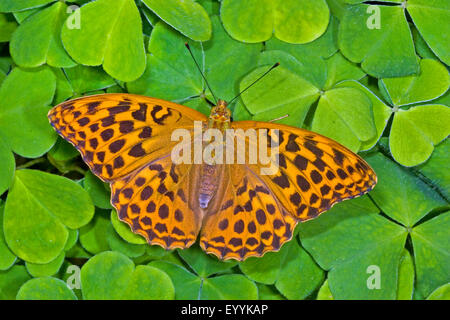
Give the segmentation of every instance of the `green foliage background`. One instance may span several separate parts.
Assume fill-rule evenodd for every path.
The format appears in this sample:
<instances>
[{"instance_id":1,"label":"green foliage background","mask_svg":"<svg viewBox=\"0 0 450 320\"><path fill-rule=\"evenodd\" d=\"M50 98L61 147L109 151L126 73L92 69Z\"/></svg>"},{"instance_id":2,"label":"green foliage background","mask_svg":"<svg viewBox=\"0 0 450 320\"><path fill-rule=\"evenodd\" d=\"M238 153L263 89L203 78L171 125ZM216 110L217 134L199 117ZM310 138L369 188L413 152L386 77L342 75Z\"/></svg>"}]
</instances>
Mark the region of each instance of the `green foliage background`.
<instances>
[{"instance_id":1,"label":"green foliage background","mask_svg":"<svg viewBox=\"0 0 450 320\"><path fill-rule=\"evenodd\" d=\"M450 51L450 2L446 0L379 1L375 7L358 0L197 0L82 0L74 1L36 0L1 0L0 9L0 299L426 299L450 299L450 215L449 211L450 187L449 153L450 111L449 77ZM187 250L171 252L147 244L118 219L109 202L109 188L88 171L74 148L56 135L45 117L49 108L70 98L107 92L129 92L161 98L184 104L208 114L212 97L184 46L188 40L217 96L228 100L278 61L281 65L239 99L232 107L234 120L252 119L268 121L289 114L279 122L309 129L327 135L362 155L377 172L379 183L369 195L339 204L316 219L299 225L294 239L277 252L242 262L222 262L203 253L197 245ZM380 271L380 287L371 289L373 270Z\"/></svg>"}]
</instances>

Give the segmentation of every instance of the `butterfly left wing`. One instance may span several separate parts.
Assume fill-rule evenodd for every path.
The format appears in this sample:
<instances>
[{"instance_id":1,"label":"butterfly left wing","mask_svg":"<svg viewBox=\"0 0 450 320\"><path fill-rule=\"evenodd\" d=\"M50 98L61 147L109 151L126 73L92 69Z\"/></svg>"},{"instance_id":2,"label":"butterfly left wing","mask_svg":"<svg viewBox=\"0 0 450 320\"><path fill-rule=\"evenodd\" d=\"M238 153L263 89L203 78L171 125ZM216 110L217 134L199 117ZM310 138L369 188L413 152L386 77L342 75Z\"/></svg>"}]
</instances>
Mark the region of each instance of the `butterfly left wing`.
<instances>
[{"instance_id":1,"label":"butterfly left wing","mask_svg":"<svg viewBox=\"0 0 450 320\"><path fill-rule=\"evenodd\" d=\"M169 153L178 142L171 140L171 134L174 129L181 128L189 130L193 128L195 120L206 121L206 116L199 112L187 107L163 100L130 94L102 94L79 98L62 103L50 110L48 116L51 124L61 136L75 146L82 155L83 159L95 175L104 181L111 181L126 176L135 170Z\"/></svg>"}]
</instances>

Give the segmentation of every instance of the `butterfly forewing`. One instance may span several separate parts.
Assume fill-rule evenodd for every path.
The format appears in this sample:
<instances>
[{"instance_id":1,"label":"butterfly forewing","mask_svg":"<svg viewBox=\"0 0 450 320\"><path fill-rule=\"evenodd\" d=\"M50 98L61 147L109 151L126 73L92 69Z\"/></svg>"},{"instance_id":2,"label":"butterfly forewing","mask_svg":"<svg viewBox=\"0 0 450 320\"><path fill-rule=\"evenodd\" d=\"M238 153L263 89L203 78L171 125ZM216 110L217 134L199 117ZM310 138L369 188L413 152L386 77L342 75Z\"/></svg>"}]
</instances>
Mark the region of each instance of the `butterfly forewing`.
<instances>
[{"instance_id":1,"label":"butterfly forewing","mask_svg":"<svg viewBox=\"0 0 450 320\"><path fill-rule=\"evenodd\" d=\"M192 129L194 120L206 121L206 116L190 108L162 100L127 94L106 94L80 98L63 103L55 107L50 111L48 116L52 125L61 136L70 142L80 151L84 160L95 174L105 181L112 181L120 177L124 177L152 161L170 153L176 142L170 140L172 131L178 128Z\"/></svg>"},{"instance_id":2,"label":"butterfly forewing","mask_svg":"<svg viewBox=\"0 0 450 320\"><path fill-rule=\"evenodd\" d=\"M279 136L277 172L271 175L259 175L277 197L287 211L299 220L304 221L316 217L321 213L329 209L335 204L341 201L363 195L371 190L376 184L376 175L367 163L360 157L335 141L310 131L288 126L269 123L250 121L234 122L234 126L241 128L278 129ZM248 165L254 172L259 172L260 166L250 164Z\"/></svg>"}]
</instances>

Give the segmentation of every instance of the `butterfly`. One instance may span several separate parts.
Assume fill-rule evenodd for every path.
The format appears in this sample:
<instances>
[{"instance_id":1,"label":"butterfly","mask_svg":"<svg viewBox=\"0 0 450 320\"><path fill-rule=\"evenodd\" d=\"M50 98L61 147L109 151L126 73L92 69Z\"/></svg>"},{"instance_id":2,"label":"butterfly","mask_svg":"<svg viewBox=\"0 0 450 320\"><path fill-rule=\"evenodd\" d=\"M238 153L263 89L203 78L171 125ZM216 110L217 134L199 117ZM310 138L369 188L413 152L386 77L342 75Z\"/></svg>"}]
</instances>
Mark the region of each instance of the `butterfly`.
<instances>
[{"instance_id":1,"label":"butterfly","mask_svg":"<svg viewBox=\"0 0 450 320\"><path fill-rule=\"evenodd\" d=\"M295 127L268 122L248 121L231 121L230 112L225 101L221 101L212 109L209 117L193 109L168 101L132 94L119 93L88 96L64 102L51 109L48 114L49 121L56 131L76 148L93 173L111 186L111 202L118 214L119 218L130 226L133 232L141 235L151 244L159 245L166 249L189 248L200 234L200 245L203 250L225 260L234 259L241 261L251 256L261 256L266 252L279 250L281 246L292 238L297 223L315 218L338 202L360 196L372 190L377 181L376 174L363 159L337 142L316 133ZM258 164L219 164L215 165L175 163L170 155L178 141L172 141L171 134L176 129L183 129L193 133L195 121L200 121L205 129L212 126L239 129L278 129L278 169L276 173L260 175Z\"/></svg>"}]
</instances>

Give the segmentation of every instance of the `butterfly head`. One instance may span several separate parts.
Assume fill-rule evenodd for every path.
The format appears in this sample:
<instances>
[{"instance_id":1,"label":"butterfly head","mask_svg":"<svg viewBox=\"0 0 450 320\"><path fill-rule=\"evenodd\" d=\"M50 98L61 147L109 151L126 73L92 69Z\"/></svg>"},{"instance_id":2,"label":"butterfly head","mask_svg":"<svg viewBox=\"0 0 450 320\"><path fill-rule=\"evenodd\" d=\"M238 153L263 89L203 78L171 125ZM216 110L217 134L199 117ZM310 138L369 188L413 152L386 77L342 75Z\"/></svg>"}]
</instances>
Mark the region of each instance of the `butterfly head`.
<instances>
[{"instance_id":1,"label":"butterfly head","mask_svg":"<svg viewBox=\"0 0 450 320\"><path fill-rule=\"evenodd\" d=\"M211 110L210 117L209 115L210 120L215 121L213 122L229 123L231 118L231 111L227 108L228 105L226 101L219 99L216 106L214 106Z\"/></svg>"}]
</instances>

